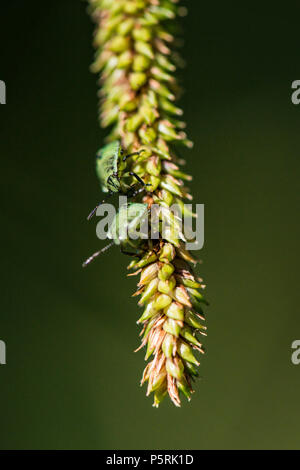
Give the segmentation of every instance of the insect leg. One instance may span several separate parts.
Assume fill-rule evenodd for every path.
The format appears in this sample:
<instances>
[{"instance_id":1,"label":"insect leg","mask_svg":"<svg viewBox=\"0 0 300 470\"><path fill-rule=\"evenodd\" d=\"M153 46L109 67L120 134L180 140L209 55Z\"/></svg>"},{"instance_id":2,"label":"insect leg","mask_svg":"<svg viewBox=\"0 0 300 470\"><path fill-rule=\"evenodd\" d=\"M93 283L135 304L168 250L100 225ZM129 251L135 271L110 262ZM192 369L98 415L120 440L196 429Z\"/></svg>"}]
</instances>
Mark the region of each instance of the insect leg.
<instances>
[{"instance_id":1,"label":"insect leg","mask_svg":"<svg viewBox=\"0 0 300 470\"><path fill-rule=\"evenodd\" d=\"M120 249L121 253L122 253L129 256L134 256L139 258L140 257L139 255L135 253L129 252L125 250L120 246Z\"/></svg>"},{"instance_id":2,"label":"insect leg","mask_svg":"<svg viewBox=\"0 0 300 470\"><path fill-rule=\"evenodd\" d=\"M94 254L89 257L82 265L82 267L85 267L92 261L102 253L109 249L110 247L114 245L114 242L111 242L99 251L94 253Z\"/></svg>"},{"instance_id":3,"label":"insect leg","mask_svg":"<svg viewBox=\"0 0 300 470\"><path fill-rule=\"evenodd\" d=\"M133 190L132 194L130 191L130 196L128 197L134 197L141 193L141 192L145 191L145 186L142 186L144 187L134 190Z\"/></svg>"},{"instance_id":4,"label":"insect leg","mask_svg":"<svg viewBox=\"0 0 300 470\"><path fill-rule=\"evenodd\" d=\"M133 172L129 172L130 177L131 176L134 176L140 184L141 184L145 187L146 186L151 186L151 184L146 184L137 174Z\"/></svg>"},{"instance_id":5,"label":"insect leg","mask_svg":"<svg viewBox=\"0 0 300 470\"><path fill-rule=\"evenodd\" d=\"M146 150L143 149L137 152L134 152L123 157L123 162L124 162L129 158L136 155L139 155Z\"/></svg>"}]
</instances>

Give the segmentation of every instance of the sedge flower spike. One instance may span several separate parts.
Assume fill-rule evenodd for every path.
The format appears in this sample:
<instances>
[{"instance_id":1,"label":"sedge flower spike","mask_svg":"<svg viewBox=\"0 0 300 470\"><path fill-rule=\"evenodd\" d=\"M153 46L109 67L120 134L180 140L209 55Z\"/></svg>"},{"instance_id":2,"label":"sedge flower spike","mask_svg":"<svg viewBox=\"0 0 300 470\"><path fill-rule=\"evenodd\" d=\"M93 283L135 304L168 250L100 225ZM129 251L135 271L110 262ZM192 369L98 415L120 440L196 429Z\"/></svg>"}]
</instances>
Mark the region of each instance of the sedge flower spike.
<instances>
[{"instance_id":1,"label":"sedge flower spike","mask_svg":"<svg viewBox=\"0 0 300 470\"><path fill-rule=\"evenodd\" d=\"M184 236L176 228L176 218L172 217L169 209L172 204L177 204L185 216L184 200L192 200L185 183L192 179L179 168L184 163L175 152L179 143L189 148L193 146L184 130L185 124L181 119L183 112L175 103L180 90L174 76L175 69L183 63L175 49L174 33L177 16L184 14L185 10L177 0L89 0L90 15L96 24L94 39L94 45L96 49L95 60L91 67L92 71L100 74L100 106L99 117L101 126L110 128L109 141L119 141L126 154L137 152L128 162L131 173L137 175L146 184L145 191L134 197L133 202L141 201L150 207L155 203L162 211L156 230L160 231L160 222L164 217L168 219L173 229L157 240L147 241L145 250L129 264L128 268L136 270L131 275L139 275L138 290L134 295L140 296L138 304L144 310L137 322L142 326L140 349L144 347L146 351L145 360L150 360L143 373L141 384L147 383L147 395L153 394L156 408L167 394L176 406L180 406L181 393L189 399L193 391L192 382L198 374L199 354L204 352L200 337L206 334L202 307L206 302L200 290L204 288L203 281L194 274L193 266L197 262L186 249Z\"/></svg>"}]
</instances>

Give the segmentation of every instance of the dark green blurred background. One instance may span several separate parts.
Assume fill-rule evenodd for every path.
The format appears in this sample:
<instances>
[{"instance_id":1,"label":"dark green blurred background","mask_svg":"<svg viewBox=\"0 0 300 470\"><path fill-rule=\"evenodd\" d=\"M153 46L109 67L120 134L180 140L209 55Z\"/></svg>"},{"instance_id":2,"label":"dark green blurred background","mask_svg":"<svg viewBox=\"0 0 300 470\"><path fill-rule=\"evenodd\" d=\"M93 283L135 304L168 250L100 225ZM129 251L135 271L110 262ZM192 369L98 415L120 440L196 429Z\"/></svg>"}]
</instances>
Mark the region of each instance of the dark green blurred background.
<instances>
[{"instance_id":1,"label":"dark green blurred background","mask_svg":"<svg viewBox=\"0 0 300 470\"><path fill-rule=\"evenodd\" d=\"M300 108L291 103L291 82L300 78L298 13L288 1L282 7L256 5L251 2L234 4L193 1L189 2L189 16L183 20L187 66L182 76L186 92L182 100L190 138L195 142L194 150L182 152L188 158L188 169L194 176L192 187L196 202L205 204L205 246L201 254L204 263L199 270L207 282L209 299L207 353L202 362L202 380L197 386L192 401L177 409L166 400L158 411L151 407L152 401L138 385L144 364L143 352L132 354L138 343L139 329L135 323L140 312L130 295L134 290L134 279L126 278L127 258L114 249L83 272L81 262L100 245L95 234L95 223L86 223L86 215L98 200L100 194L94 170L94 154L105 138L97 123L96 77L88 71L93 55L91 44L93 27L86 13L86 4L78 0L58 0L46 3L32 0L1 3L1 51L0 78L7 84L7 104L1 107L0 147L2 163L1 180L1 210L2 227L0 339L7 343L7 364L0 366L0 448L138 449L300 448L300 367L291 364L291 342L300 338L299 253L299 232Z\"/></svg>"}]
</instances>

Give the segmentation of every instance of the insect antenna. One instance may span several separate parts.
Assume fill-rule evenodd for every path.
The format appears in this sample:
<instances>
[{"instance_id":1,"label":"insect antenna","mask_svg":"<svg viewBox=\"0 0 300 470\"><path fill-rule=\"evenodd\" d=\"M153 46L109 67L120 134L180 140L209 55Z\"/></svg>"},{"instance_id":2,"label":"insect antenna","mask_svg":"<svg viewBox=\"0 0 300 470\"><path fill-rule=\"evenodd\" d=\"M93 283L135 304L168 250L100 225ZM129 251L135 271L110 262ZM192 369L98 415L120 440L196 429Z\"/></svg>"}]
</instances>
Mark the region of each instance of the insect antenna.
<instances>
[{"instance_id":1,"label":"insect antenna","mask_svg":"<svg viewBox=\"0 0 300 470\"><path fill-rule=\"evenodd\" d=\"M101 204L100 202L90 213L87 218L87 220L90 220L93 216L95 213L97 209Z\"/></svg>"},{"instance_id":2,"label":"insect antenna","mask_svg":"<svg viewBox=\"0 0 300 470\"><path fill-rule=\"evenodd\" d=\"M101 254L105 252L107 250L114 245L114 242L111 242L99 251L96 252L87 259L86 260L82 265L82 267L85 267L97 257Z\"/></svg>"},{"instance_id":3,"label":"insect antenna","mask_svg":"<svg viewBox=\"0 0 300 470\"><path fill-rule=\"evenodd\" d=\"M99 206L105 202L107 200L105 199L98 204L97 205L90 213L87 218L87 220L90 220L93 216L97 210ZM113 193L108 193L108 197L110 197L112 194Z\"/></svg>"}]
</instances>

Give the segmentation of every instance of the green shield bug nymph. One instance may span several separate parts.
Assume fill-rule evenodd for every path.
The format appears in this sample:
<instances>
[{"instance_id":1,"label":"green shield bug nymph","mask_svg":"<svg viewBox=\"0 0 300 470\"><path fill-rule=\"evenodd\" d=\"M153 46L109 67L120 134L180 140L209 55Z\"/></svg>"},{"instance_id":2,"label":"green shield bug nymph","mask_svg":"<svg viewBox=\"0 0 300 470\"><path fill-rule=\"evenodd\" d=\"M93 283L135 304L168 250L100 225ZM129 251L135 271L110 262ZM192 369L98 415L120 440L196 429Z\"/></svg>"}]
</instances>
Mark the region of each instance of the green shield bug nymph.
<instances>
[{"instance_id":1,"label":"green shield bug nymph","mask_svg":"<svg viewBox=\"0 0 300 470\"><path fill-rule=\"evenodd\" d=\"M145 189L146 185L142 179L135 173L131 171L126 171L127 162L127 158L137 155L144 151L143 149L138 152L130 153L132 154L125 155L123 150L119 141L114 141L101 148L97 154L96 161L96 171L99 178L102 190L110 195L117 193L123 194L129 197L133 197ZM137 189L136 185L129 185L124 181L129 177L134 177L143 187ZM104 200L98 204L88 216L88 220L93 216L100 204L104 202Z\"/></svg>"},{"instance_id":2,"label":"green shield bug nymph","mask_svg":"<svg viewBox=\"0 0 300 470\"><path fill-rule=\"evenodd\" d=\"M148 237L148 205L143 203L129 203L121 206L109 228L108 234L108 238L113 241L100 250L96 252L85 261L82 266L85 267L98 256L114 245L118 245L123 253L134 256L139 256L143 251L143 244Z\"/></svg>"}]
</instances>

